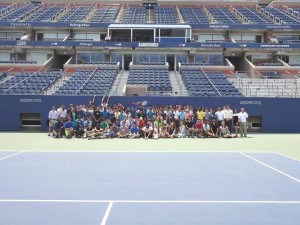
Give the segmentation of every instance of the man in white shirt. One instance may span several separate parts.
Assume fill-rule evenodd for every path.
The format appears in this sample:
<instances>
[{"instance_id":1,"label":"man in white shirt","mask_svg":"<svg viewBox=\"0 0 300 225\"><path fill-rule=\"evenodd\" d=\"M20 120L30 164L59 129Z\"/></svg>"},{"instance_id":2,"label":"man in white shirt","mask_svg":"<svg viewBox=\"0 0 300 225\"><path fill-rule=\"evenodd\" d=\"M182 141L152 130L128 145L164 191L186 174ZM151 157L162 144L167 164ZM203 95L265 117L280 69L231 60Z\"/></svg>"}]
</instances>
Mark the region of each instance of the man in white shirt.
<instances>
[{"instance_id":1,"label":"man in white shirt","mask_svg":"<svg viewBox=\"0 0 300 225\"><path fill-rule=\"evenodd\" d=\"M48 115L49 125L49 131L48 135L49 137L53 129L54 125L57 121L58 117L57 112L55 106L53 106L51 110L50 110Z\"/></svg>"},{"instance_id":2,"label":"man in white shirt","mask_svg":"<svg viewBox=\"0 0 300 225\"><path fill-rule=\"evenodd\" d=\"M241 108L241 111L238 115L239 120L240 132L242 138L243 136L246 137L247 135L247 123L248 115L245 111L244 108Z\"/></svg>"},{"instance_id":3,"label":"man in white shirt","mask_svg":"<svg viewBox=\"0 0 300 225\"><path fill-rule=\"evenodd\" d=\"M221 123L224 119L224 112L223 110L222 112L220 107L218 107L218 110L215 114L217 118L218 126L221 126Z\"/></svg>"},{"instance_id":4,"label":"man in white shirt","mask_svg":"<svg viewBox=\"0 0 300 225\"><path fill-rule=\"evenodd\" d=\"M228 128L231 133L232 131L232 123L233 115L233 111L231 110L229 105L227 105L225 111L224 109L224 113L225 123Z\"/></svg>"}]
</instances>

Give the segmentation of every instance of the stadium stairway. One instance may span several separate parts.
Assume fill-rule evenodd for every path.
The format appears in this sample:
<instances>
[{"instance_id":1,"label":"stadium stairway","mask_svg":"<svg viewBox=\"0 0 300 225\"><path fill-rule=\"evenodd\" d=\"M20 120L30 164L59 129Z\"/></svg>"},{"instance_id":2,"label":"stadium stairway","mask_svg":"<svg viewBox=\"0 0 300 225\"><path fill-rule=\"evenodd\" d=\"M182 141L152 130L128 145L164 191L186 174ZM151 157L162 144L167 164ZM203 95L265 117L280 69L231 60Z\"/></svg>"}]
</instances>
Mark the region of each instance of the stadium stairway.
<instances>
[{"instance_id":1,"label":"stadium stairway","mask_svg":"<svg viewBox=\"0 0 300 225\"><path fill-rule=\"evenodd\" d=\"M129 71L120 70L120 72L118 73L116 78L113 84L111 89L110 90L109 95L116 96L123 96L125 94L124 91L124 87L126 84L128 79L129 73Z\"/></svg>"},{"instance_id":2,"label":"stadium stairway","mask_svg":"<svg viewBox=\"0 0 300 225\"><path fill-rule=\"evenodd\" d=\"M65 81L69 80L71 77L72 76L65 74L67 73L63 73L63 75L52 85L45 91L45 95L52 95L63 85Z\"/></svg>"},{"instance_id":3,"label":"stadium stairway","mask_svg":"<svg viewBox=\"0 0 300 225\"><path fill-rule=\"evenodd\" d=\"M173 90L174 95L181 96L189 96L188 92L179 75L177 71L172 71L168 73L171 81L171 83Z\"/></svg>"}]
</instances>

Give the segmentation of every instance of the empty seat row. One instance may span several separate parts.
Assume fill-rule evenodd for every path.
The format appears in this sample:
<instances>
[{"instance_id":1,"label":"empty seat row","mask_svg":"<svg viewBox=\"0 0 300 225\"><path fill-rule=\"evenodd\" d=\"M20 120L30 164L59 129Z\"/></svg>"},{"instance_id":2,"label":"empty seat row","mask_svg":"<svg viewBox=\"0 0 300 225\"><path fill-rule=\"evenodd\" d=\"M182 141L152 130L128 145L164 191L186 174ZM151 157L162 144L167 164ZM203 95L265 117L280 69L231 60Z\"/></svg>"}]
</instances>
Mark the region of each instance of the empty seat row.
<instances>
[{"instance_id":1,"label":"empty seat row","mask_svg":"<svg viewBox=\"0 0 300 225\"><path fill-rule=\"evenodd\" d=\"M7 80L3 83L0 84L0 93L3 94L42 94L46 90L53 84L61 77L61 73L57 71L53 72L42 72L38 73L28 72L23 72L19 73Z\"/></svg>"}]
</instances>

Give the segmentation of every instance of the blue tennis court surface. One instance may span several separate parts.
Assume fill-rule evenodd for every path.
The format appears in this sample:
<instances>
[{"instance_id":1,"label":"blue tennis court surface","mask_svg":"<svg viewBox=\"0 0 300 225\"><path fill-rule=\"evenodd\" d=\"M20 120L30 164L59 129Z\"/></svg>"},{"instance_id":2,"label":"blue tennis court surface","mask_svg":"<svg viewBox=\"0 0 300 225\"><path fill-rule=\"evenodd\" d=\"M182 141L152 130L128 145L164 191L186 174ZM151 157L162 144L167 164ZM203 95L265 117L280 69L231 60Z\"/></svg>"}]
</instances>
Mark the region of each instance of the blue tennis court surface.
<instances>
[{"instance_id":1,"label":"blue tennis court surface","mask_svg":"<svg viewBox=\"0 0 300 225\"><path fill-rule=\"evenodd\" d=\"M0 224L61 225L157 225L193 225L204 224L213 225L228 224L232 225L255 224L298 224L300 220L300 162L276 153L178 152L118 152L0 152Z\"/></svg>"}]
</instances>

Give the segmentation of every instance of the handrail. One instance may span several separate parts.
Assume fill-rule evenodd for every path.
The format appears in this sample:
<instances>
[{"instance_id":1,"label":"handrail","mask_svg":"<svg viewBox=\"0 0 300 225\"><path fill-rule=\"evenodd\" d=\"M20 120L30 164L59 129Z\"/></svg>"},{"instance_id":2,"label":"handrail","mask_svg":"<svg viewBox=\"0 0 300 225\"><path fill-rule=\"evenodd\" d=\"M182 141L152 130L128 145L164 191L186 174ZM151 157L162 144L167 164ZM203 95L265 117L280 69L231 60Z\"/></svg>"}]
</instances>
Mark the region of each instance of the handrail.
<instances>
[{"instance_id":1,"label":"handrail","mask_svg":"<svg viewBox=\"0 0 300 225\"><path fill-rule=\"evenodd\" d=\"M207 75L200 66L201 73L202 72L211 84L215 89L219 95L219 96L223 96L222 95L216 87L207 76Z\"/></svg>"},{"instance_id":2,"label":"handrail","mask_svg":"<svg viewBox=\"0 0 300 225\"><path fill-rule=\"evenodd\" d=\"M98 68L98 65L87 79L80 87L75 93L76 94L80 93L79 92L85 85L90 79L94 74Z\"/></svg>"},{"instance_id":3,"label":"handrail","mask_svg":"<svg viewBox=\"0 0 300 225\"><path fill-rule=\"evenodd\" d=\"M284 88L279 86L279 85L275 83L277 82L273 82L275 81L268 78L269 77L264 76L260 73L258 71L258 75L264 79L268 80L267 81L267 86L269 81L270 82L272 83L272 89L274 85L277 86L277 91L279 87L282 91L282 96L284 91L285 92L289 94L291 96L293 96L293 94Z\"/></svg>"},{"instance_id":4,"label":"handrail","mask_svg":"<svg viewBox=\"0 0 300 225\"><path fill-rule=\"evenodd\" d=\"M5 90L5 92L11 89L24 81L30 78L35 74L41 71L43 69L39 69L39 70L35 72L31 75L25 78L19 82L17 83Z\"/></svg>"}]
</instances>

